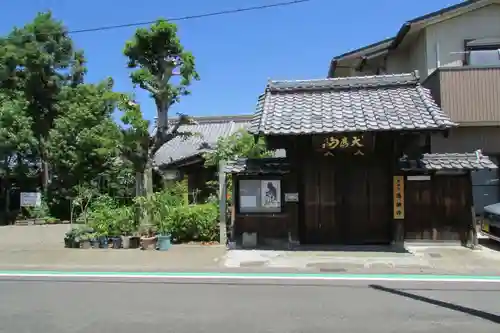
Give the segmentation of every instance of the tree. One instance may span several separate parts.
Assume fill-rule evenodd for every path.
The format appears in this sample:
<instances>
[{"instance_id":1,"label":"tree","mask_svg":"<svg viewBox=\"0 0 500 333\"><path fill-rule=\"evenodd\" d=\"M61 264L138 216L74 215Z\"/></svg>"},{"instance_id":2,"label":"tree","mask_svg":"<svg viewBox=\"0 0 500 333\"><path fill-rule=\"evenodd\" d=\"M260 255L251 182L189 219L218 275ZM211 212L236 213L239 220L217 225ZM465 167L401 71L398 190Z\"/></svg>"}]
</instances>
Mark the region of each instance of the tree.
<instances>
[{"instance_id":1,"label":"tree","mask_svg":"<svg viewBox=\"0 0 500 333\"><path fill-rule=\"evenodd\" d=\"M58 108L66 111L55 119L47 141L47 157L54 175L50 187L50 194L52 199L61 204L60 209L67 210L69 206L67 200L75 195L76 187L81 186L93 187L97 192L106 191L106 188L121 187L114 184L120 171L118 167L125 167L121 154L122 135L120 127L113 120L112 116L115 108L118 104L120 95L112 91L113 81L109 79L97 84L80 84L74 87L66 86L61 90Z\"/></svg>"},{"instance_id":2,"label":"tree","mask_svg":"<svg viewBox=\"0 0 500 333\"><path fill-rule=\"evenodd\" d=\"M122 142L120 148L123 157L131 163L135 174L136 184L136 195L141 195L144 191L143 175L147 166L150 138L149 128L150 122L144 118L139 105L132 101L130 97L122 95L118 106L123 112L121 119L125 126L122 130Z\"/></svg>"},{"instance_id":3,"label":"tree","mask_svg":"<svg viewBox=\"0 0 500 333\"><path fill-rule=\"evenodd\" d=\"M12 182L23 183L28 179L36 177L37 173L37 163L33 151L36 146L36 141L31 130L31 119L26 113L26 108L27 104L19 94L12 94L8 96L0 92L0 172L2 196L4 200L4 212L9 213L10 207L10 193L11 189L15 184Z\"/></svg>"},{"instance_id":4,"label":"tree","mask_svg":"<svg viewBox=\"0 0 500 333\"><path fill-rule=\"evenodd\" d=\"M132 39L126 43L124 53L128 58L128 67L135 70L131 73L132 82L148 92L155 103L158 123L154 134L148 141L147 157L144 174L146 179L142 179L147 193L152 193L152 172L154 156L159 149L167 142L180 135L187 136L191 133L182 133L179 129L181 125L189 124L193 121L186 115L180 113L178 122L171 126L168 120L170 108L180 101L181 97L190 94L188 88L193 80L199 80L199 76L195 68L195 59L193 55L184 49L177 34L177 29L176 25L160 18L148 29L141 28L137 29ZM170 81L175 77L179 78L176 83Z\"/></svg>"},{"instance_id":5,"label":"tree","mask_svg":"<svg viewBox=\"0 0 500 333\"><path fill-rule=\"evenodd\" d=\"M27 114L31 119L31 128L38 143L38 151L43 169L42 180L42 186L46 191L49 183L48 149L47 142L50 131L56 118L66 110L58 105L62 88L68 86L74 87L83 82L83 78L86 71L83 52L76 51L66 29L60 21L55 21L50 12L38 14L32 22L19 29L15 27L12 32L5 37L0 39L0 88L13 94L21 92L28 104L26 108Z\"/></svg>"}]
</instances>

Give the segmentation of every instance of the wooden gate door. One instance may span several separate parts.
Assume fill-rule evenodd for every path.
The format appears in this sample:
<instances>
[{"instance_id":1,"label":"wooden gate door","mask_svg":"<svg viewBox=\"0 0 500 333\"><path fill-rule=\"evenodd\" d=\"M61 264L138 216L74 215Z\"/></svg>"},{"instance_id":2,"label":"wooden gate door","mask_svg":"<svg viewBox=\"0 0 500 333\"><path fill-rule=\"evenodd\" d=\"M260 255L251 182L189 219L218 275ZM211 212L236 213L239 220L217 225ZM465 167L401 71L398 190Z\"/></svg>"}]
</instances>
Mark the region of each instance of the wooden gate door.
<instances>
[{"instance_id":1,"label":"wooden gate door","mask_svg":"<svg viewBox=\"0 0 500 333\"><path fill-rule=\"evenodd\" d=\"M421 181L405 181L405 239L412 240L453 241L464 241L467 237L467 232L471 217L471 208L472 200L470 195L471 187L470 181L467 175L448 176L444 175L439 176L433 175L431 180Z\"/></svg>"},{"instance_id":2,"label":"wooden gate door","mask_svg":"<svg viewBox=\"0 0 500 333\"><path fill-rule=\"evenodd\" d=\"M390 242L391 236L390 224L391 220L390 210L391 206L390 185L390 180L388 174L388 169L382 164L374 163L373 161L357 159L336 164L336 194L338 207L336 219L343 231L343 243L348 244L385 244Z\"/></svg>"},{"instance_id":3,"label":"wooden gate door","mask_svg":"<svg viewBox=\"0 0 500 333\"><path fill-rule=\"evenodd\" d=\"M336 221L336 209L337 205L335 195L335 172L333 159L329 159L322 156L317 156L305 162L303 179L304 185L304 211L302 225L303 223L303 239L300 241L305 244L334 244L339 242L341 238L341 232Z\"/></svg>"}]
</instances>

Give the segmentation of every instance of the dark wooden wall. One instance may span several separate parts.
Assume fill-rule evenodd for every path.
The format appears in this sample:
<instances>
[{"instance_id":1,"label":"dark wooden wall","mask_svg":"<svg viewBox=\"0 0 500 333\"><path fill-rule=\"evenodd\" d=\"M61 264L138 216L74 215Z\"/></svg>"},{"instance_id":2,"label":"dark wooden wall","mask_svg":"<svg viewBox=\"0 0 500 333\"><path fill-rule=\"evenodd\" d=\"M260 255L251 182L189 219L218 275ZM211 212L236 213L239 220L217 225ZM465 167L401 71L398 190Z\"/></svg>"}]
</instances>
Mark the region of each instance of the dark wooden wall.
<instances>
[{"instance_id":1,"label":"dark wooden wall","mask_svg":"<svg viewBox=\"0 0 500 333\"><path fill-rule=\"evenodd\" d=\"M206 201L210 195L215 193L215 189L207 186L207 182L212 180L217 180L217 167L204 167L204 165L201 161L200 163L193 164L180 168L183 174L188 179L189 203L202 203Z\"/></svg>"},{"instance_id":2,"label":"dark wooden wall","mask_svg":"<svg viewBox=\"0 0 500 333\"><path fill-rule=\"evenodd\" d=\"M405 239L410 240L430 240L434 241L455 240L465 241L471 222L472 188L469 174L462 175L433 175L429 181L411 181L405 180L405 210L404 231Z\"/></svg>"},{"instance_id":3,"label":"dark wooden wall","mask_svg":"<svg viewBox=\"0 0 500 333\"><path fill-rule=\"evenodd\" d=\"M472 190L469 175L451 176L433 176L431 181L405 181L405 220L393 220L393 175L407 175L399 169L398 159L404 152L413 156L426 152L428 141L423 148L415 145L414 134L403 136L398 132L372 133L370 148L364 150L365 156L356 156L349 152L338 152L333 156L326 156L317 149L317 141L311 136L271 137L267 141L271 149L283 148L287 150L287 159L292 167L291 172L282 177L282 193L291 192L299 192L299 203L285 203L283 213L267 214L235 214L235 232L237 237L244 232L258 232L259 239L268 238L287 238L290 232L293 240L299 240L301 244L387 244L399 237L402 225L401 238L411 239L434 240L462 239L466 236L471 218Z\"/></svg>"},{"instance_id":4,"label":"dark wooden wall","mask_svg":"<svg viewBox=\"0 0 500 333\"><path fill-rule=\"evenodd\" d=\"M281 179L281 188L283 207L281 213L241 213L236 212L235 217L235 226L234 230L236 238L240 237L245 232L257 232L259 243L266 243L266 240L274 240L279 239L284 240L288 240L289 232L293 238L297 234L298 228L298 203L288 203L284 202L284 193L291 192L298 192L297 185L297 178L296 174L293 170L291 173L282 175L268 175L267 177L274 179ZM232 180L236 183L241 177L236 177ZM240 191L236 190L236 194ZM264 179L260 177L257 179Z\"/></svg>"}]
</instances>

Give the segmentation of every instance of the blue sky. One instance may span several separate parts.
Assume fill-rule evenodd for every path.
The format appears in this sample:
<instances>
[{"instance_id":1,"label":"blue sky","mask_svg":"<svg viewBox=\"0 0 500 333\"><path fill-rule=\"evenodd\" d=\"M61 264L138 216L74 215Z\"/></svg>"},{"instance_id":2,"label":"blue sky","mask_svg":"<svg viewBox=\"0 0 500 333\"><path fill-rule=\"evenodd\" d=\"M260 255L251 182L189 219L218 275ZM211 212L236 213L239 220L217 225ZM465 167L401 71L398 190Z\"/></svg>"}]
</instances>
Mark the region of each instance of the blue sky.
<instances>
[{"instance_id":1,"label":"blue sky","mask_svg":"<svg viewBox=\"0 0 500 333\"><path fill-rule=\"evenodd\" d=\"M307 3L244 13L183 21L178 22L180 37L185 47L195 55L201 80L192 85L192 94L173 107L170 111L200 116L207 115L247 114L253 112L257 97L263 90L268 79L305 79L322 78L326 76L330 60L334 56L394 35L405 21L424 14L458 2L458 0L424 0L418 1L384 0L369 1L313 0ZM0 23L0 33L5 34L14 26L21 26L32 19L37 12L49 9L72 30L153 20L160 17L169 18L282 2L284 0L188 0L176 1L154 0L141 1L123 0L17 0L2 2L2 19ZM125 41L133 35L135 28L124 28L110 31L75 34L73 38L77 46L84 49L88 60L88 81L95 82L109 76L114 78L117 91L134 92L128 76L125 59L122 52ZM151 120L154 116L154 108L146 93L137 88L135 93L147 118Z\"/></svg>"}]
</instances>

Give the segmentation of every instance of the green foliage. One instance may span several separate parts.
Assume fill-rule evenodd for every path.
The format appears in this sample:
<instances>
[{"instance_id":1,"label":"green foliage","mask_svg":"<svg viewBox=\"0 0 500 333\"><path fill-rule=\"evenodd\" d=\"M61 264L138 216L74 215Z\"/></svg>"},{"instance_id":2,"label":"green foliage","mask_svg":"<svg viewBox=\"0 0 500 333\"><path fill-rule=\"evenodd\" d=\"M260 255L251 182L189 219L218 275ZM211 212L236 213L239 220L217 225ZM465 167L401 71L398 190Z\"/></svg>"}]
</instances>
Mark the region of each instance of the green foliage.
<instances>
[{"instance_id":1,"label":"green foliage","mask_svg":"<svg viewBox=\"0 0 500 333\"><path fill-rule=\"evenodd\" d=\"M267 150L264 138L258 138L257 142L255 141L255 137L243 129L227 137L222 137L218 139L215 150L208 152L204 155L206 166L218 166L220 161L231 161L241 157L242 158L259 158L271 156L271 153Z\"/></svg>"},{"instance_id":2,"label":"green foliage","mask_svg":"<svg viewBox=\"0 0 500 333\"><path fill-rule=\"evenodd\" d=\"M219 226L218 219L219 217L218 206L210 203L205 204L191 205L184 207L175 207L171 212L167 220L166 226L174 242L180 242L178 243L193 241L207 242L219 240Z\"/></svg>"},{"instance_id":3,"label":"green foliage","mask_svg":"<svg viewBox=\"0 0 500 333\"><path fill-rule=\"evenodd\" d=\"M137 202L149 216L155 227L160 234L167 235L171 235L173 242L205 241L214 241L218 240L219 230L218 220L219 214L217 204L210 203L195 205L188 205L185 198L187 193L187 186L185 182L178 182L160 192L155 193L151 195L137 198Z\"/></svg>"},{"instance_id":4,"label":"green foliage","mask_svg":"<svg viewBox=\"0 0 500 333\"><path fill-rule=\"evenodd\" d=\"M125 95L121 95L120 98L119 109L123 112L121 120L126 127L122 131L121 153L126 159L132 163L135 172L144 172L147 162L150 137L149 129L150 123L148 120L144 119L139 105L135 103L132 99Z\"/></svg>"},{"instance_id":5,"label":"green foliage","mask_svg":"<svg viewBox=\"0 0 500 333\"><path fill-rule=\"evenodd\" d=\"M149 29L141 28L137 29L132 39L126 43L124 51L125 56L128 57L128 67L135 70L131 75L132 82L149 92L154 99L159 112L166 112L170 106L179 101L181 96L189 94L188 86L190 85L193 79L198 80L199 76L195 68L195 60L193 55L184 49L177 34L177 26L165 20L161 19L153 24ZM181 78L179 84L172 84L169 82L173 75L177 75Z\"/></svg>"},{"instance_id":6,"label":"green foliage","mask_svg":"<svg viewBox=\"0 0 500 333\"><path fill-rule=\"evenodd\" d=\"M180 135L185 136L192 135L188 133L181 133L179 129L181 125L189 124L193 121L185 115L180 115L179 120L171 128L168 119L170 107L179 102L181 97L190 94L188 88L193 80L199 80L199 76L196 70L194 56L184 49L177 34L177 26L161 18L148 29L142 28L137 29L131 40L127 41L123 52L128 59L128 68L133 69L130 76L133 83L148 91L155 104L158 122L154 135L151 139L148 132L147 141L139 129L144 128L140 123L138 107L133 105L125 118L129 121L133 128L131 137L135 137L139 141L134 141L140 153L135 155L128 154L137 171L148 177L152 177L153 160L156 153L165 143ZM141 179L138 188L145 189L149 196L153 190L151 184ZM145 222L150 218L149 214L145 214ZM130 147L131 140L127 140L128 146ZM179 80L172 80L175 76Z\"/></svg>"},{"instance_id":7,"label":"green foliage","mask_svg":"<svg viewBox=\"0 0 500 333\"><path fill-rule=\"evenodd\" d=\"M108 196L124 198L134 196L136 174L151 171L154 154L166 142L179 135L186 136L193 134L177 131L181 125L193 123L189 117L181 114L178 122L169 128L168 113L172 105L179 102L182 96L187 95L192 82L199 79L193 55L184 49L178 38L176 25L160 19L148 29L138 29L125 46L124 53L127 57L133 83L149 91L155 103L160 123L153 138L149 134L150 122L144 118L140 108L128 95L113 91L113 80L109 79L93 84L85 83L86 63L83 51L77 49L62 22L55 20L50 12L36 14L34 20L0 38L0 178L1 198L5 212L9 209L9 193L15 188L33 191L42 188L46 202L41 212L31 212L41 216L68 219L75 213L83 223L94 226L99 236L114 233L130 234L137 231L137 208L149 207L157 222L169 212L158 203L168 203L167 207L186 206L186 194L180 194L180 188L170 188L140 203L119 204ZM116 109L122 110L123 128L113 120L113 114ZM167 229L162 223L158 222L159 229Z\"/></svg>"},{"instance_id":8,"label":"green foliage","mask_svg":"<svg viewBox=\"0 0 500 333\"><path fill-rule=\"evenodd\" d=\"M50 164L53 175L51 185L51 198L54 204L58 204L67 207L67 199L79 195L76 187L81 185L98 188L100 184L96 184L97 180L104 179L108 184L124 166L121 160L120 147L122 138L119 126L112 120L112 114L118 102L118 95L112 91L112 80L107 80L96 85L88 84L83 84L74 88L70 87L65 88L61 94L65 97L58 105L68 111L56 119L52 128L49 133L47 145L48 151L47 158ZM118 163L121 168L116 168Z\"/></svg>"},{"instance_id":9,"label":"green foliage","mask_svg":"<svg viewBox=\"0 0 500 333\"><path fill-rule=\"evenodd\" d=\"M61 92L65 86L74 86L78 83L82 82L85 71L83 51L76 52L66 29L60 21L53 20L51 12L38 14L32 22L27 24L22 28L15 28L5 37L0 39L0 87L3 91L16 96L21 93L27 103L25 110L27 115L31 118L31 129L38 142L37 149L38 156L43 162L43 168L48 171L47 156L48 152L47 139L56 118L68 110L60 106L58 102L62 99ZM45 172L42 174L44 179L43 184L45 191L49 181Z\"/></svg>"},{"instance_id":10,"label":"green foliage","mask_svg":"<svg viewBox=\"0 0 500 333\"><path fill-rule=\"evenodd\" d=\"M185 183L181 182L178 182L162 190L149 195L137 197L136 202L143 213L147 215L151 224L154 225L158 232L163 234L167 234L170 232L169 225L169 218L176 207L186 207L186 199L187 187Z\"/></svg>"},{"instance_id":11,"label":"green foliage","mask_svg":"<svg viewBox=\"0 0 500 333\"><path fill-rule=\"evenodd\" d=\"M93 200L88 210L88 224L98 236L110 236L131 235L138 231L138 226L136 222L135 207L131 206L120 205L110 197L105 195L102 195Z\"/></svg>"},{"instance_id":12,"label":"green foliage","mask_svg":"<svg viewBox=\"0 0 500 333\"><path fill-rule=\"evenodd\" d=\"M22 214L27 218L38 219L43 219L50 218L50 215L49 208L45 200L42 200L41 205L37 207L28 207L24 208L26 214Z\"/></svg>"},{"instance_id":13,"label":"green foliage","mask_svg":"<svg viewBox=\"0 0 500 333\"><path fill-rule=\"evenodd\" d=\"M86 225L78 225L73 227L65 234L65 238L77 241L78 242L85 240L87 240L88 235L93 232L93 230L90 226Z\"/></svg>"},{"instance_id":14,"label":"green foliage","mask_svg":"<svg viewBox=\"0 0 500 333\"><path fill-rule=\"evenodd\" d=\"M113 120L112 115L121 95L113 92L113 81L109 79L97 84L85 84L84 79L86 72L84 52L76 49L63 23L54 19L51 12L37 14L33 21L20 28L15 28L8 34L0 39L0 173L2 177L2 195L5 210L9 209L9 192L14 186L24 190L34 190L41 185L47 195L49 207L54 216L65 219L70 217L70 199L77 194L76 186L80 184L97 188L101 193L111 191L119 196L132 196L134 189L132 164L127 160L122 159L121 151L122 133L119 126ZM31 184L41 176L43 180L40 184ZM106 191L99 186L106 183Z\"/></svg>"}]
</instances>

